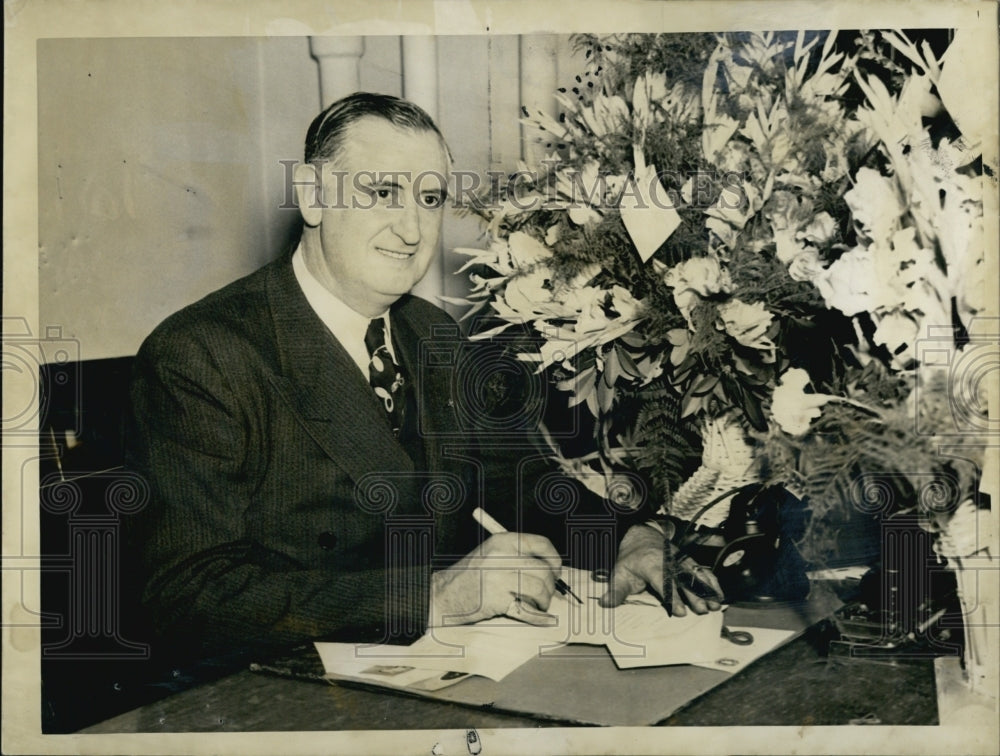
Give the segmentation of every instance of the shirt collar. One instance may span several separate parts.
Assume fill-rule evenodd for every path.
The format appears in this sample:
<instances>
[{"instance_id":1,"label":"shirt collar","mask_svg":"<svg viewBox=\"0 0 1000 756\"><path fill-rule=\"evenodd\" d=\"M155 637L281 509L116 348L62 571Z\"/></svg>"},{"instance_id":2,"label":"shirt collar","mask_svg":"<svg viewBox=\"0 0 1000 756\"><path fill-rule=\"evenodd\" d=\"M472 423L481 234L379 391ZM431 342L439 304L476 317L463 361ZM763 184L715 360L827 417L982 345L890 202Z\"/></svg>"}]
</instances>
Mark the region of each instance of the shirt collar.
<instances>
[{"instance_id":1,"label":"shirt collar","mask_svg":"<svg viewBox=\"0 0 1000 756\"><path fill-rule=\"evenodd\" d=\"M308 269L305 262L301 243L292 255L292 266L295 277L309 305L332 334L342 345L367 378L370 359L364 340L365 334L371 319L354 310L324 287ZM387 344L395 360L395 354L392 346L391 321L387 311L380 316L385 322Z\"/></svg>"}]
</instances>

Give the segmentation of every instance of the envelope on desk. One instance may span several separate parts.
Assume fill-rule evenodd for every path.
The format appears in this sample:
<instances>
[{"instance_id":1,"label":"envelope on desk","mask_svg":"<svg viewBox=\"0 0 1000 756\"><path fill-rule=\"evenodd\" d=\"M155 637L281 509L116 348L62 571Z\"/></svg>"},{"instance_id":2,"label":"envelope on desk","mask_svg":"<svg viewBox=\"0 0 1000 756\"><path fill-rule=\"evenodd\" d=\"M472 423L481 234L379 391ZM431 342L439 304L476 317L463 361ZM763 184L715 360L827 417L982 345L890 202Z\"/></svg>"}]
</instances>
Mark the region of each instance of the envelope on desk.
<instances>
[{"instance_id":1,"label":"envelope on desk","mask_svg":"<svg viewBox=\"0 0 1000 756\"><path fill-rule=\"evenodd\" d=\"M315 644L328 673L338 671L327 663L327 658L339 665L349 662L354 665L362 664L409 665L419 669L480 675L498 681L539 653L539 646L548 642L529 632L522 634L518 630L533 626L517 623L520 627L484 627L474 625L452 628L433 628L419 640L409 646L320 643Z\"/></svg>"},{"instance_id":2,"label":"envelope on desk","mask_svg":"<svg viewBox=\"0 0 1000 756\"><path fill-rule=\"evenodd\" d=\"M317 643L316 646L327 675L334 678L351 680L386 687L428 692L442 689L459 682L469 676L466 672L446 671L417 667L403 659L390 657L368 658L358 655L358 644L342 643ZM405 645L394 648L406 650Z\"/></svg>"}]
</instances>

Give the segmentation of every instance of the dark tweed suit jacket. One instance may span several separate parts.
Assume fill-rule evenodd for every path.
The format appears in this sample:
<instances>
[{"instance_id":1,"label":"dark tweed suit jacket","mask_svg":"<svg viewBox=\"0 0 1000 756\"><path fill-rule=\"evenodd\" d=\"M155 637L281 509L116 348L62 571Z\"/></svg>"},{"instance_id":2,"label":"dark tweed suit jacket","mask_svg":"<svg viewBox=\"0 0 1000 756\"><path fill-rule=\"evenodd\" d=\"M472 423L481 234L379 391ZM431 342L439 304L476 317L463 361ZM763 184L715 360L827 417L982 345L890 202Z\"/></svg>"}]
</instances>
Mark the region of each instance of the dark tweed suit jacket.
<instances>
[{"instance_id":1,"label":"dark tweed suit jacket","mask_svg":"<svg viewBox=\"0 0 1000 756\"><path fill-rule=\"evenodd\" d=\"M454 325L445 313L420 299L404 296L391 310L394 346L415 391L407 411L418 412L424 464L420 470L393 435L364 375L312 310L299 289L288 255L171 316L150 335L137 354L128 442L130 465L149 480L151 500L132 520L131 542L138 545L143 581L142 600L159 635L202 656L235 647L284 644L315 637L393 641L425 630L430 562L441 567L469 550L478 537L468 511L483 481L459 431L448 369L420 369L419 344L437 327Z\"/></svg>"}]
</instances>

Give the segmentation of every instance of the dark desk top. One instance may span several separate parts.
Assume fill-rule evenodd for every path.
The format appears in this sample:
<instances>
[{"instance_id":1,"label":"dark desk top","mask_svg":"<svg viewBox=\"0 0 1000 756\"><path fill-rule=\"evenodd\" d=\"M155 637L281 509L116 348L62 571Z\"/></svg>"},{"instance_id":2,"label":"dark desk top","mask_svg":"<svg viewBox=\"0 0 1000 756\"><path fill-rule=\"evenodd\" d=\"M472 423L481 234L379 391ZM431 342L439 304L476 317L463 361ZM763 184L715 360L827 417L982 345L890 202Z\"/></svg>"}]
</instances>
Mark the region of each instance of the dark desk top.
<instances>
[{"instance_id":1,"label":"dark desk top","mask_svg":"<svg viewBox=\"0 0 1000 756\"><path fill-rule=\"evenodd\" d=\"M668 717L662 724L674 726L803 725L835 725L865 719L872 724L934 725L938 723L932 658L903 661L893 664L837 660L825 656L831 629L822 622ZM567 723L535 718L384 692L310 682L245 671L143 707L90 727L84 733L291 731L524 728L563 726Z\"/></svg>"}]
</instances>

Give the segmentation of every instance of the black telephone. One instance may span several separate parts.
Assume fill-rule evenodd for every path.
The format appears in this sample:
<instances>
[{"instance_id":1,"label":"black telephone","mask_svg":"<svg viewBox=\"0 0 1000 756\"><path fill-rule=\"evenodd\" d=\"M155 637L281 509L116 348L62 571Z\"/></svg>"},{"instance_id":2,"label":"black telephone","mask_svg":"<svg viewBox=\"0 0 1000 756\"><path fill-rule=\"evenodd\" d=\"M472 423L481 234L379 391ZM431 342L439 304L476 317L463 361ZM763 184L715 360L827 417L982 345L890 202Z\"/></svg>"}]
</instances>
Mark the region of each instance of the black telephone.
<instances>
[{"instance_id":1,"label":"black telephone","mask_svg":"<svg viewBox=\"0 0 1000 756\"><path fill-rule=\"evenodd\" d=\"M692 533L698 518L710 508L732 497L728 516L718 531L722 542L716 549L711 566L728 602L761 602L802 600L809 594L809 583L805 573L805 563L792 542L794 530L796 516L805 516L801 502L784 489L753 484L726 493L705 505L686 526L679 528L677 544L682 552L690 552L688 534ZM702 560L707 554L702 546Z\"/></svg>"}]
</instances>

